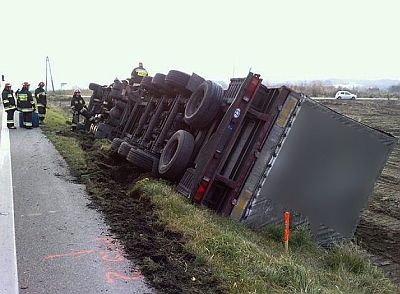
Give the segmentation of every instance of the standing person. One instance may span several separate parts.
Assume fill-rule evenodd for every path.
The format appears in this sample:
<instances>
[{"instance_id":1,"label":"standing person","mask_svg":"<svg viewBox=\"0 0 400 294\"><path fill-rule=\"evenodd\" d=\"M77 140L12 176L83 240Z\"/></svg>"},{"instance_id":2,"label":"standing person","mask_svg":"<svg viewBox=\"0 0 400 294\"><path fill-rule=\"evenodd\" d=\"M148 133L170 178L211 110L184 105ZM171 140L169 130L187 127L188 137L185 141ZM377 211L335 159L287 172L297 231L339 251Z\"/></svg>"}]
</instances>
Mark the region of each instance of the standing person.
<instances>
[{"instance_id":1,"label":"standing person","mask_svg":"<svg viewBox=\"0 0 400 294\"><path fill-rule=\"evenodd\" d=\"M81 91L79 89L75 89L73 93L73 95L71 99L71 108L73 112L72 122L71 126L71 130L76 130L80 119L80 115L83 115L87 120L87 122L92 122L94 119L88 111L86 106L85 101L81 95Z\"/></svg>"},{"instance_id":2,"label":"standing person","mask_svg":"<svg viewBox=\"0 0 400 294\"><path fill-rule=\"evenodd\" d=\"M147 76L148 74L147 70L143 67L143 63L141 62L139 62L138 67L136 67L132 70L131 74L130 85L140 84L140 83L144 76Z\"/></svg>"},{"instance_id":3,"label":"standing person","mask_svg":"<svg viewBox=\"0 0 400 294\"><path fill-rule=\"evenodd\" d=\"M32 129L33 125L32 121L33 119L33 111L35 111L35 102L34 102L32 93L29 90L30 85L27 81L22 84L22 89L17 92L17 106L19 111L23 113L23 126L27 129Z\"/></svg>"},{"instance_id":4,"label":"standing person","mask_svg":"<svg viewBox=\"0 0 400 294\"><path fill-rule=\"evenodd\" d=\"M44 123L45 115L46 117L47 100L46 93L44 88L45 84L44 82L39 82L37 90L36 88L34 94L36 101L36 105L38 110L39 122L40 124Z\"/></svg>"},{"instance_id":5,"label":"standing person","mask_svg":"<svg viewBox=\"0 0 400 294\"><path fill-rule=\"evenodd\" d=\"M16 110L16 105L13 90L10 88L12 87L10 83L6 83L4 88L2 92L2 99L4 107L5 112L6 110L7 116L7 127L10 129L16 129L15 125L14 124L14 113Z\"/></svg>"}]
</instances>

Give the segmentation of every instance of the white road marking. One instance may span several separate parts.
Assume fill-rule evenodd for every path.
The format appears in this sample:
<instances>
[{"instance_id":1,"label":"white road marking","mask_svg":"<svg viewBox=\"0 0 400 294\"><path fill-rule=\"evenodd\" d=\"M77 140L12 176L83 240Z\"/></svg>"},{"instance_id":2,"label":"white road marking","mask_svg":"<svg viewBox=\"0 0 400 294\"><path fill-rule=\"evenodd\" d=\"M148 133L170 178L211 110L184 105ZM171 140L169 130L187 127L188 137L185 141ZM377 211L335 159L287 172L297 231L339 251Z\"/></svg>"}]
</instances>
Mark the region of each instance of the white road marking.
<instances>
[{"instance_id":1,"label":"white road marking","mask_svg":"<svg viewBox=\"0 0 400 294\"><path fill-rule=\"evenodd\" d=\"M2 104L0 110L2 113L0 143L0 278L0 293L19 293L16 250L15 233L14 217L13 194L11 160L10 145L9 131L6 125L7 120Z\"/></svg>"}]
</instances>

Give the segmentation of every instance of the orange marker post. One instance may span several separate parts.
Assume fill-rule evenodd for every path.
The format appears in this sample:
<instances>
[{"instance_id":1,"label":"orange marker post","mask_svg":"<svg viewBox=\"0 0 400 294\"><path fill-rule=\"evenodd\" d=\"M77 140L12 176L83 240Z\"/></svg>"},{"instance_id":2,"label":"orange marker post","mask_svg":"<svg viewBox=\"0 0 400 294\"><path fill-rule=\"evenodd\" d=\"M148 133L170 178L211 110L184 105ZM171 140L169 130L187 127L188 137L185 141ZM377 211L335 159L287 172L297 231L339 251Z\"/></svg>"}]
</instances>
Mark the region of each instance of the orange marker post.
<instances>
[{"instance_id":1,"label":"orange marker post","mask_svg":"<svg viewBox=\"0 0 400 294\"><path fill-rule=\"evenodd\" d=\"M284 233L284 242L285 250L288 251L289 232L290 228L289 229L290 214L289 212L285 212L284 219L285 228Z\"/></svg>"}]
</instances>

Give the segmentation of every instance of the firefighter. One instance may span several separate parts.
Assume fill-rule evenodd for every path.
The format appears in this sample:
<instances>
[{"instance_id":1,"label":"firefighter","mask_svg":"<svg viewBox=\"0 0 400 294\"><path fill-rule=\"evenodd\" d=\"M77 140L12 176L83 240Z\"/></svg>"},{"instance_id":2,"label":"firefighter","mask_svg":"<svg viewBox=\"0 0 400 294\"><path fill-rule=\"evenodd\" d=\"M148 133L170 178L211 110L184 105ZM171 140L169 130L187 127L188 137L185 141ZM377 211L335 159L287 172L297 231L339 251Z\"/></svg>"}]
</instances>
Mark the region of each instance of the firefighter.
<instances>
[{"instance_id":1,"label":"firefighter","mask_svg":"<svg viewBox=\"0 0 400 294\"><path fill-rule=\"evenodd\" d=\"M71 107L73 114L71 128L72 131L76 130L80 119L80 115L84 116L86 118L87 122L92 122L95 118L88 112L87 107L85 103L85 101L81 95L81 91L79 89L75 89L73 93L73 95L71 99Z\"/></svg>"},{"instance_id":2,"label":"firefighter","mask_svg":"<svg viewBox=\"0 0 400 294\"><path fill-rule=\"evenodd\" d=\"M36 104L38 112L39 119L39 123L42 124L44 123L45 115L46 117L47 100L46 93L44 88L45 84L44 82L40 82L37 89L35 89L34 95L36 100Z\"/></svg>"},{"instance_id":3,"label":"firefighter","mask_svg":"<svg viewBox=\"0 0 400 294\"><path fill-rule=\"evenodd\" d=\"M132 70L131 74L131 78L129 84L135 86L140 85L141 81L143 78L143 77L148 75L148 74L147 70L143 67L143 63L141 62L139 62L138 67L136 67Z\"/></svg>"},{"instance_id":4,"label":"firefighter","mask_svg":"<svg viewBox=\"0 0 400 294\"><path fill-rule=\"evenodd\" d=\"M4 109L7 113L7 127L10 129L16 129L15 125L14 124L14 113L16 110L16 105L13 90L11 89L12 85L10 83L6 83L4 88L2 92L2 99L4 107Z\"/></svg>"},{"instance_id":5,"label":"firefighter","mask_svg":"<svg viewBox=\"0 0 400 294\"><path fill-rule=\"evenodd\" d=\"M22 84L22 89L17 91L17 107L19 111L23 113L23 126L27 129L32 129L33 125L32 121L33 119L33 113L35 110L35 104L32 93L29 90L30 85L27 81Z\"/></svg>"}]
</instances>

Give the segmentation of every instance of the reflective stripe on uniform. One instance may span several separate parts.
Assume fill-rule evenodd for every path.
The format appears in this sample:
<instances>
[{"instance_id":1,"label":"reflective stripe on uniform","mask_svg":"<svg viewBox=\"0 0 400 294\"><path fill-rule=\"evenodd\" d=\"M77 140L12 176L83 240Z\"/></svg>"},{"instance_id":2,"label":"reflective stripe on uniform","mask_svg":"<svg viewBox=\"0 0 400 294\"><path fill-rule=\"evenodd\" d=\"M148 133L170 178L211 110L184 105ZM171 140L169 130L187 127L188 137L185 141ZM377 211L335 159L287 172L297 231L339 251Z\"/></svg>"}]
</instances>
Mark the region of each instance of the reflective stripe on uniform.
<instances>
[{"instance_id":1,"label":"reflective stripe on uniform","mask_svg":"<svg viewBox=\"0 0 400 294\"><path fill-rule=\"evenodd\" d=\"M18 100L21 101L28 101L28 95L26 94L18 94Z\"/></svg>"},{"instance_id":2,"label":"reflective stripe on uniform","mask_svg":"<svg viewBox=\"0 0 400 294\"><path fill-rule=\"evenodd\" d=\"M9 103L9 100L8 99L4 99L3 102L4 104Z\"/></svg>"},{"instance_id":3,"label":"reflective stripe on uniform","mask_svg":"<svg viewBox=\"0 0 400 294\"><path fill-rule=\"evenodd\" d=\"M143 77L148 75L147 71L145 70L138 69L136 72L137 72L137 75Z\"/></svg>"},{"instance_id":4,"label":"reflective stripe on uniform","mask_svg":"<svg viewBox=\"0 0 400 294\"><path fill-rule=\"evenodd\" d=\"M11 105L3 108L5 109L3 110L7 111L11 110L16 109L16 106L15 105Z\"/></svg>"},{"instance_id":5,"label":"reflective stripe on uniform","mask_svg":"<svg viewBox=\"0 0 400 294\"><path fill-rule=\"evenodd\" d=\"M31 108L23 108L19 111L22 112L33 112L33 109Z\"/></svg>"}]
</instances>

